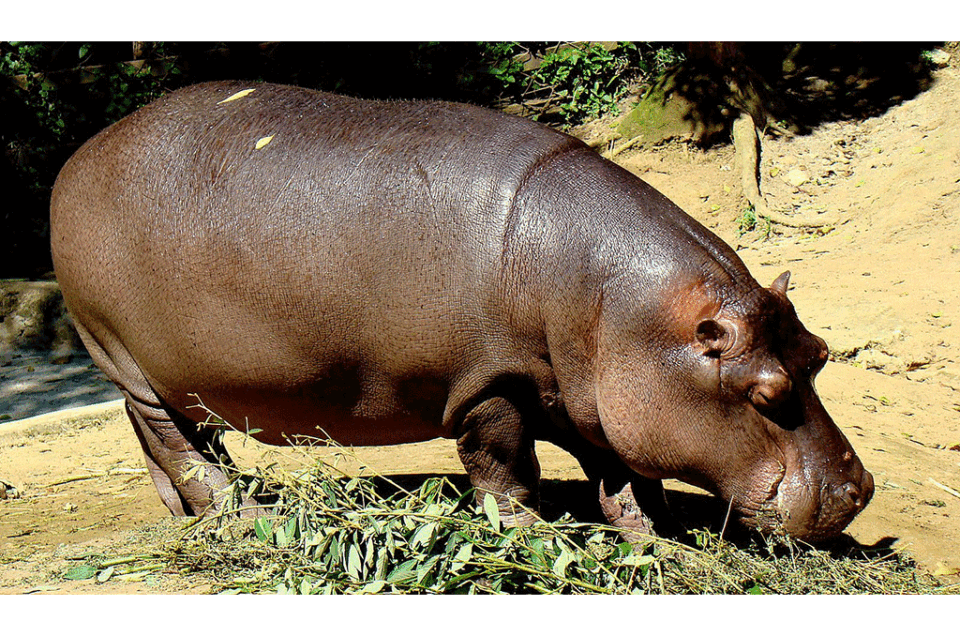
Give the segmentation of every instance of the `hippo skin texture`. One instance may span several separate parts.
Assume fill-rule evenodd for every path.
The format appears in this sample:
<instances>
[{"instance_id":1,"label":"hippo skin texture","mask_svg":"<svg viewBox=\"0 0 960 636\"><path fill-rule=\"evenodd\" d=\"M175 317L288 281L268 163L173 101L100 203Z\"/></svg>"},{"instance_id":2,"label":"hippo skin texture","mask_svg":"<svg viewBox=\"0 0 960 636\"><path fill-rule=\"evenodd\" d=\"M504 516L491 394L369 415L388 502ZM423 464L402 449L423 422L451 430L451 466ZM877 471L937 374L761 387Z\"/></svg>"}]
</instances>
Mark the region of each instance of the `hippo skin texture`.
<instances>
[{"instance_id":1,"label":"hippo skin texture","mask_svg":"<svg viewBox=\"0 0 960 636\"><path fill-rule=\"evenodd\" d=\"M221 82L196 85L171 93L99 133L76 152L58 176L51 204L51 241L57 277L84 344L100 368L118 385L162 501L177 515L210 515L221 507L230 462L215 426L201 426L206 407L265 443L280 444L300 436L326 436L348 446L400 444L442 437L453 439L478 497L494 493L506 523L530 524L540 503L536 440L548 440L574 455L595 487L607 519L635 537L666 516L661 479L673 477L717 493L745 525L813 541L838 535L871 498L874 481L823 407L812 382L829 356L824 341L805 330L786 294L789 272L762 288L729 247L645 182L599 156L578 140L535 123L481 108L444 102L374 102L279 85ZM184 475L198 461L206 470Z\"/></svg>"}]
</instances>

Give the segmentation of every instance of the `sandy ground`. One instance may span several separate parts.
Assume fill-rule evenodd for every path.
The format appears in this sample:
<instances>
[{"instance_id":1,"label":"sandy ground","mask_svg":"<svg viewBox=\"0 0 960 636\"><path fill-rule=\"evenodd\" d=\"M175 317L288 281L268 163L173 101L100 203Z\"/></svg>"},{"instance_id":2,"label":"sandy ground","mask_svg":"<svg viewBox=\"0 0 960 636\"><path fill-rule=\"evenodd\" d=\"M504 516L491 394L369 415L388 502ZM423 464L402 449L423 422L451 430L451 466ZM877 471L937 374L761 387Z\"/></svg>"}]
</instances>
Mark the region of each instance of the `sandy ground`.
<instances>
[{"instance_id":1,"label":"sandy ground","mask_svg":"<svg viewBox=\"0 0 960 636\"><path fill-rule=\"evenodd\" d=\"M624 153L617 161L644 178L735 247L757 279L767 285L786 268L794 274L789 294L807 327L827 340L833 356L816 383L825 405L876 478L877 490L873 501L847 530L862 545L892 545L912 553L923 568L956 583L960 567L960 302L960 76L956 67L940 70L932 89L872 120L827 124L805 137L765 140L761 184L771 206L784 212L835 214L840 223L827 232L762 226L741 236L736 221L744 208L732 148L722 147L703 152L678 143ZM91 554L123 555L144 548L139 530L168 518L143 468L140 449L118 402L0 424L0 479L16 487L20 496L0 501L0 592L98 593L204 591L204 584L158 575L131 582L63 581L61 575L80 556ZM385 473L435 474L461 472L452 442L436 441L412 446L358 449L360 458ZM546 480L579 479L579 467L565 454L551 447L540 450ZM284 461L295 461L295 450L274 451L235 439L227 442L240 462L270 461L278 452ZM30 373L0 368L0 413L24 413L6 390ZM23 391L23 401L41 402L41 383ZM104 388L95 375L84 370L88 384ZM706 517L724 512L704 503ZM178 522L169 519L164 525L175 532ZM48 382L50 392L65 385Z\"/></svg>"}]
</instances>

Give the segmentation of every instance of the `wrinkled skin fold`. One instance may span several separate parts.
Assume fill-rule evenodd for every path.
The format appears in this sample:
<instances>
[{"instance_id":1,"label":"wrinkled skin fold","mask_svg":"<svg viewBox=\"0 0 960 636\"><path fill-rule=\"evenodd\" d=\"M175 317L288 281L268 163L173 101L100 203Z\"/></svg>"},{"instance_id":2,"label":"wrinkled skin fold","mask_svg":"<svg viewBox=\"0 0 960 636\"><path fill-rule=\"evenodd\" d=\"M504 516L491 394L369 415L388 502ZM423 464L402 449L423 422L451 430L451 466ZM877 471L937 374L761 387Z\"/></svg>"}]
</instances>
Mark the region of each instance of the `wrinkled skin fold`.
<instances>
[{"instance_id":1,"label":"wrinkled skin fold","mask_svg":"<svg viewBox=\"0 0 960 636\"><path fill-rule=\"evenodd\" d=\"M159 494L174 515L211 514L230 477L217 464L230 461L218 435L200 425L195 395L220 416L270 444L323 432L343 444L399 444L441 437L452 438L479 497L493 492L508 523L530 523L540 500L536 441L549 440L575 455L598 493L599 505L610 521L633 533L651 531L651 519L666 516L660 479L680 478L726 498L747 525L813 540L838 535L871 498L872 478L820 403L812 382L828 356L823 341L805 330L787 297L788 274L764 289L731 249L647 184L597 155L578 140L524 120L469 106L436 102L370 102L277 85L221 82L183 88L96 135L69 160L57 180L51 203L51 243L57 276L81 337L97 364L119 386Z\"/></svg>"}]
</instances>

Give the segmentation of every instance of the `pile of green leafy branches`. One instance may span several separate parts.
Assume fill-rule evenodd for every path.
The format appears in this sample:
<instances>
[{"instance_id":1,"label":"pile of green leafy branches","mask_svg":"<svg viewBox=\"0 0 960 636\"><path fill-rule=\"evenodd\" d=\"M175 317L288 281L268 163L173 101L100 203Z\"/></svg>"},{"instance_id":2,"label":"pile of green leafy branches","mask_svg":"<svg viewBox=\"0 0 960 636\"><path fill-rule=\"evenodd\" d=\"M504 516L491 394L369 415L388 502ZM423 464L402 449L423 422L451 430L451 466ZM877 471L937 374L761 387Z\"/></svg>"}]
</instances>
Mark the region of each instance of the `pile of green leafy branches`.
<instances>
[{"instance_id":1,"label":"pile of green leafy branches","mask_svg":"<svg viewBox=\"0 0 960 636\"><path fill-rule=\"evenodd\" d=\"M491 496L476 510L472 491L461 493L445 478L429 478L411 492L384 478L346 477L321 462L302 473L286 473L272 467L238 481L246 492L270 492L276 499L267 516L241 522L233 512L199 524L165 556L179 572L211 574L225 593L339 594L368 593L449 593L680 594L929 593L941 590L933 578L922 574L900 553L876 559L841 557L788 543L770 543L743 550L706 532L695 534L696 548L652 536L645 545L626 544L612 528L575 522L566 516L553 523L541 522L526 528L505 528Z\"/></svg>"}]
</instances>

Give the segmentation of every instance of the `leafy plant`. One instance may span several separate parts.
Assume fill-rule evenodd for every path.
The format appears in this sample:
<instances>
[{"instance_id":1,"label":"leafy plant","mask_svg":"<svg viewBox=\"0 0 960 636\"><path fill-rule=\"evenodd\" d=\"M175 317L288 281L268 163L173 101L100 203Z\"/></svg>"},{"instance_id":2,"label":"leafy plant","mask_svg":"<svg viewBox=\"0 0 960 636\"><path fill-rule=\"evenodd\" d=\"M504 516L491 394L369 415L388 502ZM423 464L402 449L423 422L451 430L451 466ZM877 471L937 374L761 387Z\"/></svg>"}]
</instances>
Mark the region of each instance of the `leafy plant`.
<instances>
[{"instance_id":1,"label":"leafy plant","mask_svg":"<svg viewBox=\"0 0 960 636\"><path fill-rule=\"evenodd\" d=\"M742 236L744 234L751 231L756 227L757 221L757 216L754 207L751 205L744 209L740 215L735 221L738 228L738 234Z\"/></svg>"},{"instance_id":2,"label":"leafy plant","mask_svg":"<svg viewBox=\"0 0 960 636\"><path fill-rule=\"evenodd\" d=\"M517 43L511 42L499 42L482 44L483 55L489 60L488 73L502 88L509 88L519 83L524 77L524 64L520 61Z\"/></svg>"},{"instance_id":3,"label":"leafy plant","mask_svg":"<svg viewBox=\"0 0 960 636\"><path fill-rule=\"evenodd\" d=\"M936 592L935 580L922 575L899 553L871 559L842 557L774 540L744 550L706 532L692 533L696 548L653 536L643 545L626 544L612 527L574 522L567 514L554 523L539 522L529 527L505 527L491 495L479 506L473 505L473 491L461 492L446 478L430 478L411 491L383 477L359 477L342 474L334 466L319 462L305 470L290 474L272 465L255 473L245 472L220 516L194 526L187 537L166 556L170 568L182 573L214 574L223 593L338 594L402 593L512 593L575 594L720 593L724 594ZM237 519L236 506L244 492L270 492L277 501L253 521Z\"/></svg>"},{"instance_id":4,"label":"leafy plant","mask_svg":"<svg viewBox=\"0 0 960 636\"><path fill-rule=\"evenodd\" d=\"M615 110L617 100L625 90L624 82L616 83L627 66L627 58L615 56L598 44L587 44L558 50L547 54L533 76L538 82L546 86L556 87L555 95L560 103L560 113L567 122L578 121L597 117L602 113Z\"/></svg>"},{"instance_id":5,"label":"leafy plant","mask_svg":"<svg viewBox=\"0 0 960 636\"><path fill-rule=\"evenodd\" d=\"M547 47L510 42L484 43L484 55L488 61L488 74L506 98L524 103L533 119L557 117L563 125L577 124L617 110L617 101L625 95L632 82L658 76L670 65L682 60L682 56L669 46L644 43L621 42L611 47L595 43L560 43ZM529 71L525 69L522 58L534 61Z\"/></svg>"},{"instance_id":6,"label":"leafy plant","mask_svg":"<svg viewBox=\"0 0 960 636\"><path fill-rule=\"evenodd\" d=\"M759 231L764 239L768 238L772 232L772 225L769 219L756 213L754 206L750 205L742 211L741 215L735 220L738 230L738 235L741 236L755 230Z\"/></svg>"}]
</instances>

